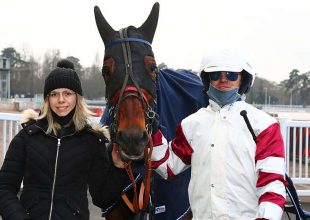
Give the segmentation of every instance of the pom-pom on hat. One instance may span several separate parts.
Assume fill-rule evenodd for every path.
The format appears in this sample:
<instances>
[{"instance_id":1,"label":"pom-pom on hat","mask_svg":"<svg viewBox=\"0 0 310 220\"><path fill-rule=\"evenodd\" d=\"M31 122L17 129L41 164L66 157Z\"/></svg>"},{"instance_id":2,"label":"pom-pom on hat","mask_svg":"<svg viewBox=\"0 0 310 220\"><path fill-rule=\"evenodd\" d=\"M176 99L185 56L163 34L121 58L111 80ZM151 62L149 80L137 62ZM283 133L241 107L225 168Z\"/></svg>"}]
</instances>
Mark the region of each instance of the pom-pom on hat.
<instances>
[{"instance_id":1,"label":"pom-pom on hat","mask_svg":"<svg viewBox=\"0 0 310 220\"><path fill-rule=\"evenodd\" d=\"M44 99L46 98L49 93L55 89L62 88L67 88L77 93L82 96L82 89L80 80L75 70L74 69L74 64L70 61L66 59L62 59L57 63L57 67L53 70L50 73L45 80L44 91Z\"/></svg>"}]
</instances>

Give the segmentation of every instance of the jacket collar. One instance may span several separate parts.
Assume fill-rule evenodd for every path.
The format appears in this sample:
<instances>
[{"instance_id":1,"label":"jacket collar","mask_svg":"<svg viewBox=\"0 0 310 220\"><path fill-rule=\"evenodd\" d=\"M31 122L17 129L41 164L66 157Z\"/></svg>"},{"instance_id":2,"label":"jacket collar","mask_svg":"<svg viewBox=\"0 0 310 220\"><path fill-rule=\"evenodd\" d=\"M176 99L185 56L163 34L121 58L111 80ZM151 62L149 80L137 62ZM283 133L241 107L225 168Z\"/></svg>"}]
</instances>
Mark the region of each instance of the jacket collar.
<instances>
[{"instance_id":1,"label":"jacket collar","mask_svg":"<svg viewBox=\"0 0 310 220\"><path fill-rule=\"evenodd\" d=\"M24 130L29 134L34 134L41 131L47 134L48 124L48 122L46 118L38 119L38 113L33 110L29 109L23 112L20 122ZM58 136L61 138L61 137L73 135L76 131L74 126L72 123L71 125L61 130ZM50 135L56 137L58 137L54 134L52 133L48 135Z\"/></svg>"},{"instance_id":2,"label":"jacket collar","mask_svg":"<svg viewBox=\"0 0 310 220\"><path fill-rule=\"evenodd\" d=\"M209 100L209 105L212 110L216 112L219 111L226 109L228 112L232 107L240 105L238 104L240 103L244 103L244 101L243 100L237 101L227 105L223 106L218 105L217 103L210 99Z\"/></svg>"},{"instance_id":3,"label":"jacket collar","mask_svg":"<svg viewBox=\"0 0 310 220\"><path fill-rule=\"evenodd\" d=\"M209 98L209 103L212 110L216 112L221 110L224 109L228 109L232 106L233 106L235 102L224 106L220 106L219 104L214 101L210 99Z\"/></svg>"},{"instance_id":4,"label":"jacket collar","mask_svg":"<svg viewBox=\"0 0 310 220\"><path fill-rule=\"evenodd\" d=\"M56 136L53 132L48 135L50 135L56 137L61 138L65 136L70 136L76 133L76 131L74 125L71 123L69 126L65 127L58 131L58 133ZM37 120L37 123L36 121L35 126L45 133L47 134L48 124L48 122L46 118L42 118L44 119ZM83 131L86 129L84 128L82 131Z\"/></svg>"}]
</instances>

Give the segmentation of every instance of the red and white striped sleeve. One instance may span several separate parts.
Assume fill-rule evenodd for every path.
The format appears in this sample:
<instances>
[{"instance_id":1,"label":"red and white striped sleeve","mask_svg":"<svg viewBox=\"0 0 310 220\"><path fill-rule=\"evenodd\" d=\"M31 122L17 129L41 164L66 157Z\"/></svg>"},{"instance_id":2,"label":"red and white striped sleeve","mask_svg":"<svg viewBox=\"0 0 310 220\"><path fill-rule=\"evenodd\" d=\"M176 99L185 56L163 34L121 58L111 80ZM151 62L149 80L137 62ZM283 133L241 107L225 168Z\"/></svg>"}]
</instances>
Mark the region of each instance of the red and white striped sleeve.
<instances>
[{"instance_id":1,"label":"red and white striped sleeve","mask_svg":"<svg viewBox=\"0 0 310 220\"><path fill-rule=\"evenodd\" d=\"M180 123L179 123L176 130L176 137L168 144L166 139L162 134L160 130L152 136L153 142L154 148L153 146L152 161L152 168L164 178L167 179L176 175L182 172L190 167L191 161L191 156L193 151L185 136Z\"/></svg>"},{"instance_id":2,"label":"red and white striped sleeve","mask_svg":"<svg viewBox=\"0 0 310 220\"><path fill-rule=\"evenodd\" d=\"M257 136L257 145L255 158L256 162L256 171L258 174L258 178L256 186L257 188L257 194L259 198L259 202L258 219L281 219L285 202L285 195L286 197L285 186L286 183L285 178L285 155L283 139L280 131L280 127L278 123L272 124Z\"/></svg>"}]
</instances>

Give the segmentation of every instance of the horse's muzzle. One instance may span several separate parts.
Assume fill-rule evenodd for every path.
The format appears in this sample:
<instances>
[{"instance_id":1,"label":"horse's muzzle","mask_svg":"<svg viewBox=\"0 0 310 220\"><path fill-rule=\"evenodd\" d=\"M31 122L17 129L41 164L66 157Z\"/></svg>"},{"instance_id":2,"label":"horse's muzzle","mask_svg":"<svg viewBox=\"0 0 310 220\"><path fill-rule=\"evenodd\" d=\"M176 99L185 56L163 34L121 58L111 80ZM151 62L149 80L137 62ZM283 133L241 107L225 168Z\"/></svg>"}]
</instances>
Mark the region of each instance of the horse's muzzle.
<instances>
[{"instance_id":1,"label":"horse's muzzle","mask_svg":"<svg viewBox=\"0 0 310 220\"><path fill-rule=\"evenodd\" d=\"M127 131L118 131L116 137L116 143L118 144L121 158L125 161L135 160L139 160L143 158L144 154L144 150L147 145L149 141L148 135L146 131L140 131L135 129L131 129Z\"/></svg>"}]
</instances>

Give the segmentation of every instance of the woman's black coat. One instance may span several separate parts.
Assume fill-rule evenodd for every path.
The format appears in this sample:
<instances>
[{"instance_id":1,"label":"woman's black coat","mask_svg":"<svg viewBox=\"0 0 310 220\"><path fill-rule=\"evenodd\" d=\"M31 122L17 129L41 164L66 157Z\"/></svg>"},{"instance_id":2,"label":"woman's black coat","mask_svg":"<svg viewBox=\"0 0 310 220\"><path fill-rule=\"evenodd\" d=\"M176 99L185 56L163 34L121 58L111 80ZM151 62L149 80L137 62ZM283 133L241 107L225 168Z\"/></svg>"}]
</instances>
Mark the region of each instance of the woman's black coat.
<instances>
[{"instance_id":1,"label":"woman's black coat","mask_svg":"<svg viewBox=\"0 0 310 220\"><path fill-rule=\"evenodd\" d=\"M127 179L126 172L113 166L107 152L105 145L105 137L87 126L81 132L76 132L72 126L65 130L60 138L50 134L46 134L47 122L44 118L38 121L33 121L23 124L23 129L15 136L10 145L0 172L0 210L3 220L20 220L24 219L41 220L48 220L51 207L53 208L51 219L56 220L60 220L89 219L89 215L87 193L88 186L94 204L102 208L106 208L110 206L118 199L120 194ZM23 180L23 187L20 198L16 196L20 189L20 185ZM54 180L55 182L54 195L52 195ZM59 147L58 160L56 160L58 147Z\"/></svg>"}]
</instances>

